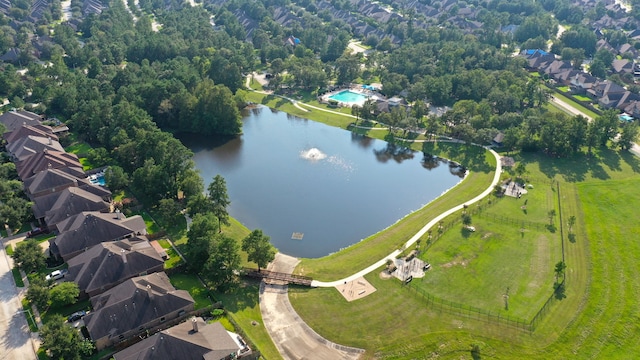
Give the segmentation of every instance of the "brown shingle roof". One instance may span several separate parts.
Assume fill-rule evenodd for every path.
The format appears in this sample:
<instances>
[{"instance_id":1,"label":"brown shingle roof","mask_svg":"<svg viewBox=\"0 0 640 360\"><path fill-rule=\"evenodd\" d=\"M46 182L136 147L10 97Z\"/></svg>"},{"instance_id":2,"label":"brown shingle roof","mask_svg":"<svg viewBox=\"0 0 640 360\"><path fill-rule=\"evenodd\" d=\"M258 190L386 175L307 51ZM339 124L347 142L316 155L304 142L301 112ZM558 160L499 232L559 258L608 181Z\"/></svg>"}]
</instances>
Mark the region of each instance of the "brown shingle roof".
<instances>
[{"instance_id":1,"label":"brown shingle roof","mask_svg":"<svg viewBox=\"0 0 640 360\"><path fill-rule=\"evenodd\" d=\"M74 257L68 261L69 271L66 278L76 283L81 290L92 296L109 289L124 281L144 273L150 273L162 271L164 262L158 253L150 244L146 237L140 236L135 238L112 242L101 243Z\"/></svg>"},{"instance_id":2,"label":"brown shingle roof","mask_svg":"<svg viewBox=\"0 0 640 360\"><path fill-rule=\"evenodd\" d=\"M141 216L137 215L127 218L122 214L116 213L82 212L56 224L59 234L54 238L50 240L50 250L54 255L58 255L67 260L82 251L102 242L119 240L137 235L146 235L146 225Z\"/></svg>"},{"instance_id":3,"label":"brown shingle roof","mask_svg":"<svg viewBox=\"0 0 640 360\"><path fill-rule=\"evenodd\" d=\"M8 144L11 144L19 139L30 135L46 137L48 136L57 141L59 140L58 136L53 134L53 131L51 127L44 125L37 125L33 126L29 125L24 125L13 131L5 133L3 137Z\"/></svg>"},{"instance_id":4,"label":"brown shingle roof","mask_svg":"<svg viewBox=\"0 0 640 360\"><path fill-rule=\"evenodd\" d=\"M25 160L25 159L46 149L50 151L58 151L63 152L65 151L61 144L57 141L52 139L51 137L46 137L29 135L13 142L6 147L11 156L18 161Z\"/></svg>"},{"instance_id":5,"label":"brown shingle roof","mask_svg":"<svg viewBox=\"0 0 640 360\"><path fill-rule=\"evenodd\" d=\"M165 359L198 360L208 359L215 360L224 359L233 353L237 353L240 349L230 335L219 322L208 324L201 318L194 318L198 331L193 331L193 321L187 321L158 333L126 349L114 354L114 360L152 360L161 357Z\"/></svg>"},{"instance_id":6,"label":"brown shingle roof","mask_svg":"<svg viewBox=\"0 0 640 360\"><path fill-rule=\"evenodd\" d=\"M93 341L109 336L113 338L119 335L145 326L171 313L186 307L193 309L194 300L186 290L176 290L171 284L165 272L161 272L130 279L105 292L100 295L92 297L91 301L94 311L86 316L84 320L88 331Z\"/></svg>"},{"instance_id":7,"label":"brown shingle roof","mask_svg":"<svg viewBox=\"0 0 640 360\"><path fill-rule=\"evenodd\" d=\"M86 180L84 171L78 167L62 167L64 168L52 169L47 169L36 174L24 180L24 187L27 194L32 200L44 193L51 193L62 190L67 187L76 186L83 184L90 184L89 180ZM43 209L45 212L47 209Z\"/></svg>"},{"instance_id":8,"label":"brown shingle roof","mask_svg":"<svg viewBox=\"0 0 640 360\"><path fill-rule=\"evenodd\" d=\"M0 115L0 123L4 124L7 132L11 132L19 128L24 125L38 125L43 120L41 116L37 114L31 112L25 111L10 111Z\"/></svg>"},{"instance_id":9,"label":"brown shingle roof","mask_svg":"<svg viewBox=\"0 0 640 360\"><path fill-rule=\"evenodd\" d=\"M99 196L91 193L82 188L74 187L70 187L62 191L48 196L44 196L34 199L34 215L38 218L44 216L45 223L49 226L54 225L69 217L84 211L93 211L108 212L110 208L110 203L106 202ZM42 216L36 215L36 209L38 210L38 214L42 214Z\"/></svg>"},{"instance_id":10,"label":"brown shingle roof","mask_svg":"<svg viewBox=\"0 0 640 360\"><path fill-rule=\"evenodd\" d=\"M77 167L82 168L77 156L66 152L52 151L45 150L45 151L36 154L29 157L24 160L17 163L16 166L20 179L26 179L40 172L49 168L54 169L66 167Z\"/></svg>"}]
</instances>

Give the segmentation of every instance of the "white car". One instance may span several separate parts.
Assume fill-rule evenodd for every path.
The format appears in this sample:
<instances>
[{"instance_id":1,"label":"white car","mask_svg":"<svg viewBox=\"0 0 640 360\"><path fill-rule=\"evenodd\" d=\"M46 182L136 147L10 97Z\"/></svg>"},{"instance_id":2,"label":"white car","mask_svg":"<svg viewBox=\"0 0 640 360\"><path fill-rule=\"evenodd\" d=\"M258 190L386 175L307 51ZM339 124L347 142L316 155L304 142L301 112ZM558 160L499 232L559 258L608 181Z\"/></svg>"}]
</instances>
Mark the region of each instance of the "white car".
<instances>
[{"instance_id":1,"label":"white car","mask_svg":"<svg viewBox=\"0 0 640 360\"><path fill-rule=\"evenodd\" d=\"M61 270L57 270L55 271L54 271L45 277L45 280L49 281L50 280L58 280L64 278L65 272L66 271Z\"/></svg>"}]
</instances>

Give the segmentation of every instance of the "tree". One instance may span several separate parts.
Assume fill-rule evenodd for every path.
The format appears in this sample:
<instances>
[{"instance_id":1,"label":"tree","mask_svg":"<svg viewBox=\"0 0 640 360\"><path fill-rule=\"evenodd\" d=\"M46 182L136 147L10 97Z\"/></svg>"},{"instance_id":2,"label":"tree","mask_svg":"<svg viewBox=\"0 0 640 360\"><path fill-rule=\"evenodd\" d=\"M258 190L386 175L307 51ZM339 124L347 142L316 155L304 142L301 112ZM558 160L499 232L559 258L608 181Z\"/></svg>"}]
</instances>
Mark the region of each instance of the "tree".
<instances>
[{"instance_id":1,"label":"tree","mask_svg":"<svg viewBox=\"0 0 640 360\"><path fill-rule=\"evenodd\" d=\"M29 287L27 291L26 298L33 304L41 311L45 311L49 306L50 296L49 290L47 284L41 279L35 279L35 278L31 280Z\"/></svg>"},{"instance_id":2,"label":"tree","mask_svg":"<svg viewBox=\"0 0 640 360\"><path fill-rule=\"evenodd\" d=\"M56 307L62 307L73 304L76 302L79 295L79 290L78 285L74 282L62 282L50 290L50 299L52 304Z\"/></svg>"},{"instance_id":3,"label":"tree","mask_svg":"<svg viewBox=\"0 0 640 360\"><path fill-rule=\"evenodd\" d=\"M113 191L121 190L125 188L129 185L129 176L125 173L124 169L119 166L112 165L107 168L105 172L105 181L108 188Z\"/></svg>"},{"instance_id":4,"label":"tree","mask_svg":"<svg viewBox=\"0 0 640 360\"><path fill-rule=\"evenodd\" d=\"M621 149L625 150L631 148L638 134L639 129L637 123L633 122L634 123L626 123L622 128L621 134L618 140L618 145Z\"/></svg>"},{"instance_id":5,"label":"tree","mask_svg":"<svg viewBox=\"0 0 640 360\"><path fill-rule=\"evenodd\" d=\"M229 226L229 215L227 211L227 207L230 203L229 197L228 197L225 179L220 175L216 175L214 178L212 183L208 186L209 198L212 204L211 212L218 218L218 226L219 232L222 232L222 224Z\"/></svg>"},{"instance_id":6,"label":"tree","mask_svg":"<svg viewBox=\"0 0 640 360\"><path fill-rule=\"evenodd\" d=\"M554 219L556 215L556 211L557 210L553 209L549 211L548 212L547 216L548 215L550 223L550 226L553 226Z\"/></svg>"},{"instance_id":7,"label":"tree","mask_svg":"<svg viewBox=\"0 0 640 360\"><path fill-rule=\"evenodd\" d=\"M217 234L210 255L204 266L202 275L212 287L220 291L225 291L233 287L237 280L237 273L240 268L241 260L239 252L239 246L236 240L221 234Z\"/></svg>"},{"instance_id":8,"label":"tree","mask_svg":"<svg viewBox=\"0 0 640 360\"><path fill-rule=\"evenodd\" d=\"M558 284L559 278L563 276L566 268L566 264L562 261L561 261L557 263L554 268L555 278L555 283Z\"/></svg>"},{"instance_id":9,"label":"tree","mask_svg":"<svg viewBox=\"0 0 640 360\"><path fill-rule=\"evenodd\" d=\"M46 257L38 241L32 239L23 241L17 244L16 248L12 256L16 266L26 273L31 273L45 266Z\"/></svg>"},{"instance_id":10,"label":"tree","mask_svg":"<svg viewBox=\"0 0 640 360\"><path fill-rule=\"evenodd\" d=\"M178 223L178 222L182 216L181 211L181 207L179 203L173 199L161 199L156 207L158 214L163 221L169 225L172 226Z\"/></svg>"},{"instance_id":11,"label":"tree","mask_svg":"<svg viewBox=\"0 0 640 360\"><path fill-rule=\"evenodd\" d=\"M40 334L42 341L42 346L48 351L48 355L54 359L75 360L80 359L81 343L80 333L72 327L66 325L64 317L60 315L54 314L41 329Z\"/></svg>"},{"instance_id":12,"label":"tree","mask_svg":"<svg viewBox=\"0 0 640 360\"><path fill-rule=\"evenodd\" d=\"M576 218L573 214L572 216L570 216L568 221L569 231L571 233L576 222Z\"/></svg>"},{"instance_id":13,"label":"tree","mask_svg":"<svg viewBox=\"0 0 640 360\"><path fill-rule=\"evenodd\" d=\"M257 229L253 231L246 237L242 241L242 250L247 252L249 261L255 262L258 266L258 272L262 268L266 267L268 263L274 260L276 251L270 243L270 238L263 234L262 230Z\"/></svg>"},{"instance_id":14,"label":"tree","mask_svg":"<svg viewBox=\"0 0 640 360\"><path fill-rule=\"evenodd\" d=\"M470 226L472 223L472 218L470 214L464 214L462 217L462 221L465 226Z\"/></svg>"},{"instance_id":15,"label":"tree","mask_svg":"<svg viewBox=\"0 0 640 360\"><path fill-rule=\"evenodd\" d=\"M213 215L210 213L206 213L202 214L196 214L193 216L193 220L187 235L188 241L185 247L184 255L185 255L188 261L188 267L195 272L199 272L207 261L211 253L213 239L215 238L217 227Z\"/></svg>"}]
</instances>

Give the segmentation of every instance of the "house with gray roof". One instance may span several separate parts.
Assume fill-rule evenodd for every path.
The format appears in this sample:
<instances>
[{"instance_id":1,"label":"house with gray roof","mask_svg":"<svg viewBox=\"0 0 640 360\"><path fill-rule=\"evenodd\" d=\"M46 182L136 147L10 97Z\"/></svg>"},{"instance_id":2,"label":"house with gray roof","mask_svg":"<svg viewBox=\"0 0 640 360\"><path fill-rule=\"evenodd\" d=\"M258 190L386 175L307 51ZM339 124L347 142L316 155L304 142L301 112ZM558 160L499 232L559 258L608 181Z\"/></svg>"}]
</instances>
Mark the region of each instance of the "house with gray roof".
<instances>
[{"instance_id":1,"label":"house with gray roof","mask_svg":"<svg viewBox=\"0 0 640 360\"><path fill-rule=\"evenodd\" d=\"M82 188L78 187L67 187L61 191L38 197L34 199L32 207L35 218L39 221L42 227L47 227L51 230L54 230L56 224L72 216L85 211L111 212L111 202L104 201L105 199Z\"/></svg>"},{"instance_id":2,"label":"house with gray roof","mask_svg":"<svg viewBox=\"0 0 640 360\"><path fill-rule=\"evenodd\" d=\"M193 360L219 360L234 359L251 354L251 351L239 335L228 331L218 322L208 324L203 319L198 317L157 333L111 356L116 360L149 360L161 358L168 359Z\"/></svg>"},{"instance_id":3,"label":"house with gray roof","mask_svg":"<svg viewBox=\"0 0 640 360\"><path fill-rule=\"evenodd\" d=\"M58 235L50 240L49 252L52 256L61 258L66 261L93 246L103 242L114 241L130 238L140 235L146 235L146 225L142 217L138 215L127 218L119 212L111 213L89 212L81 212L62 221L56 224L56 227Z\"/></svg>"},{"instance_id":4,"label":"house with gray roof","mask_svg":"<svg viewBox=\"0 0 640 360\"><path fill-rule=\"evenodd\" d=\"M113 344L138 335L156 327L169 320L178 319L194 309L194 300L186 290L176 290L171 284L167 275L163 272L148 275L132 278L90 299L93 311L84 318L86 328L97 349L101 350Z\"/></svg>"},{"instance_id":5,"label":"house with gray roof","mask_svg":"<svg viewBox=\"0 0 640 360\"><path fill-rule=\"evenodd\" d=\"M66 280L75 282L81 291L80 298L92 297L104 292L125 281L134 277L164 271L164 260L144 235L136 237L112 242L107 242L96 245L84 252L68 260L68 273L65 277Z\"/></svg>"},{"instance_id":6,"label":"house with gray roof","mask_svg":"<svg viewBox=\"0 0 640 360\"><path fill-rule=\"evenodd\" d=\"M38 125L45 119L43 117L37 114L28 111L24 111L10 111L3 113L0 117L0 122L5 126L6 132L11 132L19 128L24 125L29 125L33 126Z\"/></svg>"},{"instance_id":7,"label":"house with gray roof","mask_svg":"<svg viewBox=\"0 0 640 360\"><path fill-rule=\"evenodd\" d=\"M23 180L35 175L39 172L48 169L55 169L67 167L71 167L82 168L78 158L75 154L68 153L63 151L51 151L46 149L43 151L35 154L16 164L16 168L19 178Z\"/></svg>"},{"instance_id":8,"label":"house with gray roof","mask_svg":"<svg viewBox=\"0 0 640 360\"><path fill-rule=\"evenodd\" d=\"M13 161L21 161L26 159L29 157L45 150L63 152L65 151L61 144L57 141L52 139L51 137L46 137L29 135L11 143L6 146L7 151Z\"/></svg>"}]
</instances>

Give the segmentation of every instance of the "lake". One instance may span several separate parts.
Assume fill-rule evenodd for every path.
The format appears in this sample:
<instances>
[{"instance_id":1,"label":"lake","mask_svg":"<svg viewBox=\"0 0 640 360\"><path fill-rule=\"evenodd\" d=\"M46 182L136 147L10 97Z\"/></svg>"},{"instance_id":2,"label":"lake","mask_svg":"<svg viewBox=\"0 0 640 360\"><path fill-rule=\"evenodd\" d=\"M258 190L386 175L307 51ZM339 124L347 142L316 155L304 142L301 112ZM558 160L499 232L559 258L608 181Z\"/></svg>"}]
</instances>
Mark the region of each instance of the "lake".
<instances>
[{"instance_id":1,"label":"lake","mask_svg":"<svg viewBox=\"0 0 640 360\"><path fill-rule=\"evenodd\" d=\"M231 139L215 139L186 135L178 136L194 153L195 163L207 185L217 173L225 177L231 203L228 213L250 229L261 229L282 253L299 257L321 257L340 250L386 228L408 214L420 208L462 180L464 169L449 165L447 160L429 157L424 163L422 153L392 146L386 142L357 135L347 131L259 106L248 111L244 119L243 136Z\"/></svg>"}]
</instances>

